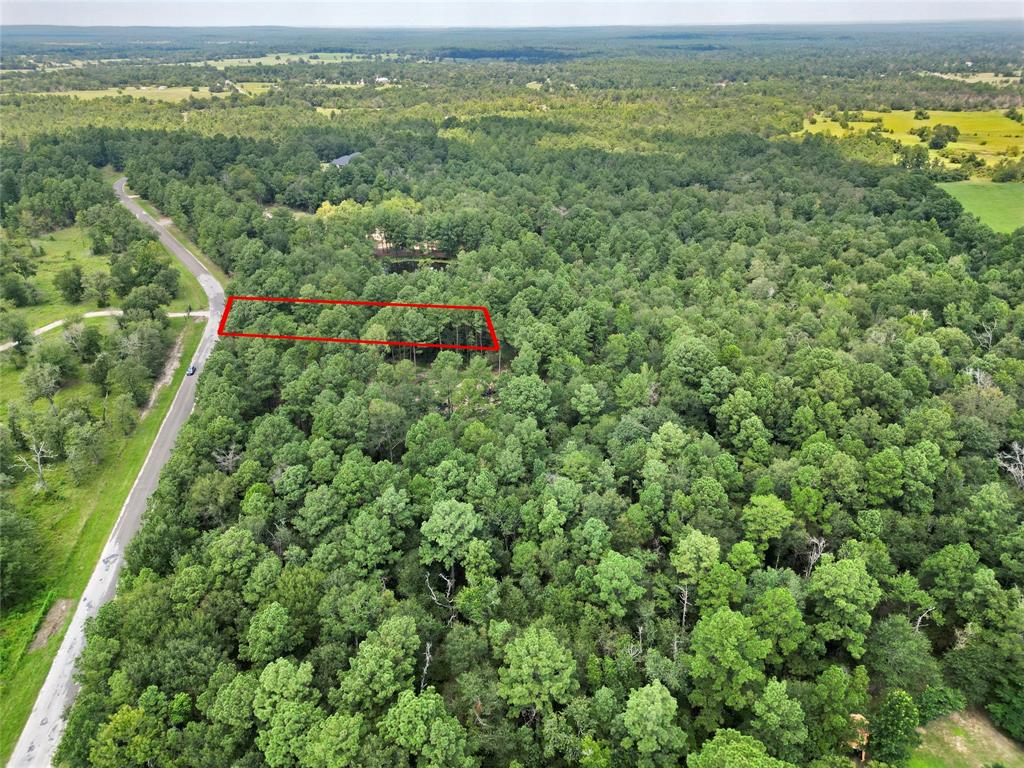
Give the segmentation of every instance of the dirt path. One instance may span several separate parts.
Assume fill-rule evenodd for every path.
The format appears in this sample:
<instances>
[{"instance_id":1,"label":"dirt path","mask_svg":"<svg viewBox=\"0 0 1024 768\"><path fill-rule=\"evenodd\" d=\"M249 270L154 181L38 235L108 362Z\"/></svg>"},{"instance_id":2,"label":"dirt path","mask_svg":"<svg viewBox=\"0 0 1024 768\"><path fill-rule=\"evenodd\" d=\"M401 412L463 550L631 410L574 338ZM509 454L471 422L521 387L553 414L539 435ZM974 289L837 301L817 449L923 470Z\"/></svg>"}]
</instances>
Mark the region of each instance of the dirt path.
<instances>
[{"instance_id":1,"label":"dirt path","mask_svg":"<svg viewBox=\"0 0 1024 768\"><path fill-rule=\"evenodd\" d=\"M185 330L177 335L174 345L167 358L164 369L159 377L155 382L148 401L139 416L139 422L152 410L161 389L171 383L182 355Z\"/></svg>"},{"instance_id":2,"label":"dirt path","mask_svg":"<svg viewBox=\"0 0 1024 768\"><path fill-rule=\"evenodd\" d=\"M63 598L54 602L47 613L34 638L28 647L28 651L37 650L45 646L47 642L63 625L65 619L74 601L68 598Z\"/></svg>"}]
</instances>

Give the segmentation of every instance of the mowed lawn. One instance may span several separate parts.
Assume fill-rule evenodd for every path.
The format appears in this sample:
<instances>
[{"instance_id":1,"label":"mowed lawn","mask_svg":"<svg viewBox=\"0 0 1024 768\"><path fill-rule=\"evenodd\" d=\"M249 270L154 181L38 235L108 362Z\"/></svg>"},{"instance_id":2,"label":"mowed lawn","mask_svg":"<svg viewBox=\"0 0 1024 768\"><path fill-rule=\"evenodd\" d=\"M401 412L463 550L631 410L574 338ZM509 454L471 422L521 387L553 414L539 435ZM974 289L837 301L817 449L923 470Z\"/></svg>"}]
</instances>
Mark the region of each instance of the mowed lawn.
<instances>
[{"instance_id":1,"label":"mowed lawn","mask_svg":"<svg viewBox=\"0 0 1024 768\"><path fill-rule=\"evenodd\" d=\"M842 136L866 132L877 124L867 120L878 118L882 119L883 135L909 145L923 144L919 137L909 132L923 126L950 125L960 129L960 139L947 145L947 150L929 150L932 157L942 157L941 152L973 152L991 166L1012 155L1013 147L1024 152L1024 125L1008 118L999 110L975 111L929 111L929 120L915 120L913 111L900 110L889 112L862 111L863 120L850 120L846 129L822 115L815 116L816 122L804 121L804 131Z\"/></svg>"},{"instance_id":2,"label":"mowed lawn","mask_svg":"<svg viewBox=\"0 0 1024 768\"><path fill-rule=\"evenodd\" d=\"M30 330L41 327L55 320L65 319L74 315L103 308L88 300L75 304L67 303L54 285L54 278L58 272L75 264L79 265L85 274L100 271L109 272L109 260L107 255L92 255L85 229L73 226L46 234L30 241L42 249L43 255L35 261L37 273L28 280L39 290L42 299L40 303L17 309L17 314L23 316ZM179 274L179 293L168 306L168 311L184 311L190 306L195 310L207 307L206 296L198 282L177 259L168 254L169 259ZM117 308L120 304L120 298L111 292L109 308Z\"/></svg>"},{"instance_id":3,"label":"mowed lawn","mask_svg":"<svg viewBox=\"0 0 1024 768\"><path fill-rule=\"evenodd\" d=\"M997 232L1009 233L1024 225L1024 183L994 183L989 181L973 180L961 182L945 183L938 185L961 203L963 207Z\"/></svg>"},{"instance_id":4,"label":"mowed lawn","mask_svg":"<svg viewBox=\"0 0 1024 768\"><path fill-rule=\"evenodd\" d=\"M998 762L1007 768L1024 768L1024 749L996 729L985 715L972 712L960 712L937 720L929 724L922 734L922 745L914 752L908 768L985 768Z\"/></svg>"},{"instance_id":5,"label":"mowed lawn","mask_svg":"<svg viewBox=\"0 0 1024 768\"><path fill-rule=\"evenodd\" d=\"M71 611L42 648L28 651L38 624L53 600L70 599L74 610L119 513L152 444L202 336L204 320L171 319L171 327L178 333L184 333L181 357L171 383L160 390L153 408L128 437L114 437L103 462L78 486L72 481L63 462L54 463L45 475L50 489L46 494L34 493L32 479L23 477L9 492L14 508L37 519L47 539L48 552L44 560L43 585L35 599L0 618L0 649L4 658L0 670L0 762L8 758L52 662L71 617ZM0 353L0 385L6 401L21 400L20 372L11 365L10 353ZM93 398L95 407L102 407L94 385L78 380L61 390L56 399L58 403L71 396ZM40 400L35 408L49 407Z\"/></svg>"}]
</instances>

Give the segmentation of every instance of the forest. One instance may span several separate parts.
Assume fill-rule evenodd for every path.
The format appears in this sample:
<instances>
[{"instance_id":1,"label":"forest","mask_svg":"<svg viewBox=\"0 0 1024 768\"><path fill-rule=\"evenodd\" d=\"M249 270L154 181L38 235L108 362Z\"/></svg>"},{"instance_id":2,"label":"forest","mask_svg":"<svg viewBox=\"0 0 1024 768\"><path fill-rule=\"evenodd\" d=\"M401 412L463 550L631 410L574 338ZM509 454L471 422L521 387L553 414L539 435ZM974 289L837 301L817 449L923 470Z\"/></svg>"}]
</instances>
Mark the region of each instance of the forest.
<instances>
[{"instance_id":1,"label":"forest","mask_svg":"<svg viewBox=\"0 0 1024 768\"><path fill-rule=\"evenodd\" d=\"M211 68L208 47L148 53L108 36L119 61L3 75L3 330L13 340L30 341L14 310L32 302L33 236L73 224L88 231L93 252L110 256L104 284L126 310L115 338L91 337L66 353L106 392L137 397L167 355L166 306L179 291L178 277L144 229L113 203L107 179L113 169L229 276L229 295L487 306L502 348L494 352L423 351L276 339L220 338L199 379L197 400L128 553L117 595L89 626L58 764L68 766L296 766L822 768L909 766L927 725L954 712L977 712L1011 740L1024 742L1024 230L996 232L937 185L968 173L896 153L883 136L798 134L806 115L832 110L1010 110L1023 90L931 76L971 57L998 72L1020 56L1011 34L983 25L951 43L933 29L883 63L876 56L896 32L881 30L829 60L830 35L651 37L609 46L599 36L522 42L560 55L515 57L487 36L433 40L436 62L413 31L387 51L370 35L338 48L367 54L355 61ZM247 328L274 335L464 339L458 321L439 331L410 312L341 313L329 305L301 304L246 316ZM171 104L117 96L88 102L49 92L129 84L212 84L275 82L267 92ZM4 602L32 596L37 521L4 497L3 552L20 555L18 572L4 571ZM33 480L21 460L33 450L23 405L9 402L0 429L0 474L6 487ZM30 383L61 372L55 345L24 345L14 362ZM269 55L300 44L277 33L230 55ZM60 428L76 436L90 421L62 406ZM4 57L42 60L27 33ZM333 87L365 77L369 87Z\"/></svg>"}]
</instances>

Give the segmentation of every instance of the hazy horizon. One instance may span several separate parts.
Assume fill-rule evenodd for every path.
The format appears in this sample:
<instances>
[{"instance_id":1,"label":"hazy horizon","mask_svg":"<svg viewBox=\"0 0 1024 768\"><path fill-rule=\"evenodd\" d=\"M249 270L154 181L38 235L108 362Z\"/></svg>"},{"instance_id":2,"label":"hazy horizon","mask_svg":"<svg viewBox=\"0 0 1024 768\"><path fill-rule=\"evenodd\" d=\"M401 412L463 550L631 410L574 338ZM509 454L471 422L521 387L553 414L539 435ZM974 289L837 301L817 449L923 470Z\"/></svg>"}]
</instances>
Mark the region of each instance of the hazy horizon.
<instances>
[{"instance_id":1,"label":"hazy horizon","mask_svg":"<svg viewBox=\"0 0 1024 768\"><path fill-rule=\"evenodd\" d=\"M456 2L432 0L404 0L392 3L356 2L319 2L279 3L244 0L220 0L216 2L127 2L123 0L69 0L29 2L0 2L0 26L143 27L206 27L383 28L433 29L456 28L541 28L631 26L741 26L983 21L1024 21L1024 5L1015 1L993 0L967 4L953 1L851 2L796 0L773 0L711 3L688 0L665 2L658 0L597 0L593 2L538 2L534 0L460 0Z\"/></svg>"}]
</instances>

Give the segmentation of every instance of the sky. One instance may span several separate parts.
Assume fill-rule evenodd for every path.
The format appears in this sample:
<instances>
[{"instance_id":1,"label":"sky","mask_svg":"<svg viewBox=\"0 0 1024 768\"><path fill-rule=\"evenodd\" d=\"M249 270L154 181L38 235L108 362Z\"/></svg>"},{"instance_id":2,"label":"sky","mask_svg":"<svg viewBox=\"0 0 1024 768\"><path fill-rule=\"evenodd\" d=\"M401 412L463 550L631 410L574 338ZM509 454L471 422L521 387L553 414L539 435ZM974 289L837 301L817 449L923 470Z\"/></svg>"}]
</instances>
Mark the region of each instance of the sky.
<instances>
[{"instance_id":1,"label":"sky","mask_svg":"<svg viewBox=\"0 0 1024 768\"><path fill-rule=\"evenodd\" d=\"M1024 0L592 0L588 2L526 0L366 0L346 1L306 0L273 2L246 0L218 0L209 3L192 0L0 0L0 25L41 24L88 26L245 26L268 25L315 27L524 27L550 26L764 24L920 21L942 21L972 19L1024 19Z\"/></svg>"}]
</instances>

